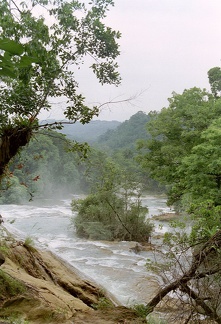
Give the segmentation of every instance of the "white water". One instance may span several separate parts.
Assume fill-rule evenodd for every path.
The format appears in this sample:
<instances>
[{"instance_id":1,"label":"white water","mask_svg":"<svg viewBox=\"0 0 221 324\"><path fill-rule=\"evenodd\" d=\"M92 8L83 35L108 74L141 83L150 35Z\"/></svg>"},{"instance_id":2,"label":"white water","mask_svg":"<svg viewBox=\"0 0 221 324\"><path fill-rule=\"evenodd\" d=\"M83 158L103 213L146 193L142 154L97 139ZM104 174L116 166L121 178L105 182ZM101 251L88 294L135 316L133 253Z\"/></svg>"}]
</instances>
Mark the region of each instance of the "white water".
<instances>
[{"instance_id":1,"label":"white water","mask_svg":"<svg viewBox=\"0 0 221 324\"><path fill-rule=\"evenodd\" d=\"M72 213L70 206L71 200L65 200L53 202L49 200L45 200L24 205L0 205L0 213L3 217L7 229L22 239L25 239L28 235L35 240L38 246L51 250L77 269L89 279L91 279L113 295L118 303L129 306L135 304L146 303L150 298L156 289L156 284L157 280L153 274L148 273L145 266L147 258L151 259L154 257L153 253L143 251L138 254L131 252L130 248L136 245L134 242L118 242L96 241L90 241L77 238L74 227L71 222ZM160 199L155 197L148 196L142 199L144 205L149 207L149 216L168 211L164 199ZM165 231L156 227L155 231Z\"/></svg>"}]
</instances>

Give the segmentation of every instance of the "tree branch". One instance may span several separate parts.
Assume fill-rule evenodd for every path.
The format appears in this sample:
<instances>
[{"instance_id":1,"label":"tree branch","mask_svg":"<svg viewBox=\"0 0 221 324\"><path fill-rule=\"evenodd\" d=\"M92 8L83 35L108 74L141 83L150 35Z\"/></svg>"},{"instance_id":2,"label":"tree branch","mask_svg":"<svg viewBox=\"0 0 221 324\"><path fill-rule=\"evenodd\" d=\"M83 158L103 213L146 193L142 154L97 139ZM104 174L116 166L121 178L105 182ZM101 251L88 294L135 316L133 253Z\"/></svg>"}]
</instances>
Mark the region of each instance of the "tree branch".
<instances>
[{"instance_id":1,"label":"tree branch","mask_svg":"<svg viewBox=\"0 0 221 324\"><path fill-rule=\"evenodd\" d=\"M216 311L212 309L207 305L203 299L199 297L199 295L194 292L187 284L183 284L180 288L180 290L186 293L191 298L196 302L196 305L201 306L207 316L211 319L215 320L218 324L221 324L221 318L217 315Z\"/></svg>"},{"instance_id":2,"label":"tree branch","mask_svg":"<svg viewBox=\"0 0 221 324\"><path fill-rule=\"evenodd\" d=\"M221 248L221 230L219 230L216 234L209 239L202 247L198 253L194 255L190 269L184 273L181 277L160 290L148 304L146 305L148 314L149 312L150 314L153 310L162 299L169 293L177 289L182 289L186 287L187 286L187 282L191 280L191 279L195 279L201 274L196 274L196 272L199 267L205 260L210 254L212 252L216 251L216 250ZM219 317L218 320L216 318L217 323L221 323L221 319ZM208 308L208 312L209 314L209 310ZM187 287L186 290L188 289ZM209 316L212 314L208 315Z\"/></svg>"}]
</instances>

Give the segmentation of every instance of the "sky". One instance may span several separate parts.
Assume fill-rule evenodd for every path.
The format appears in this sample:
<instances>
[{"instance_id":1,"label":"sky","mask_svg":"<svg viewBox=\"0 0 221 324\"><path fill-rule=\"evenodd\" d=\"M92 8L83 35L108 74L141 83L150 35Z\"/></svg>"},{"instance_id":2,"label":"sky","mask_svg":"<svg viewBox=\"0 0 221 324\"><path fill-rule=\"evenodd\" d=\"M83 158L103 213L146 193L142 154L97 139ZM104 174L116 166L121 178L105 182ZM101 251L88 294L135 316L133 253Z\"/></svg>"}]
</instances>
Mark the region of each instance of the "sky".
<instances>
[{"instance_id":1,"label":"sky","mask_svg":"<svg viewBox=\"0 0 221 324\"><path fill-rule=\"evenodd\" d=\"M106 25L120 31L122 35L119 41L121 53L117 60L122 80L121 85L117 87L108 85L101 86L91 71L86 67L82 69L79 78L79 90L86 98L86 103L91 106L111 101L123 101L127 99L133 99L128 102L107 105L103 107L97 120L115 120L122 121L127 120L138 111L149 112L155 110L159 111L164 107L168 107L168 98L172 97L172 92L182 93L186 89L197 87L209 89L207 73L210 68L221 65L221 0L115 0L115 6L110 8L105 21ZM53 117L60 117L58 104L53 111ZM51 117L46 115L43 117Z\"/></svg>"}]
</instances>

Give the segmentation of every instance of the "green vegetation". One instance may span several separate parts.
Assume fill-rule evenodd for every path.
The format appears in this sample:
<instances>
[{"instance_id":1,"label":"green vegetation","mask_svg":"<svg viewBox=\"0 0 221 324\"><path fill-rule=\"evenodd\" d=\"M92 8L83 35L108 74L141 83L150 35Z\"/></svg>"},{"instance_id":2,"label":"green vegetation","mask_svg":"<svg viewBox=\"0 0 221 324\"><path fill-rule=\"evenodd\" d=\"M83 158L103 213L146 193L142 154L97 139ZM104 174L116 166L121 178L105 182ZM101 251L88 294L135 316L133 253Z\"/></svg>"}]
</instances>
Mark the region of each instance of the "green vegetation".
<instances>
[{"instance_id":1,"label":"green vegetation","mask_svg":"<svg viewBox=\"0 0 221 324\"><path fill-rule=\"evenodd\" d=\"M141 206L140 191L139 184L135 182L133 178L122 169L108 157L98 151L94 151L90 157L90 166L87 170L88 185L90 186L92 193L88 195L85 199L72 200L72 210L77 211L77 215L73 219L76 228L77 234L81 237L92 239L107 240L131 240L145 242L149 240L153 227L146 218L148 209Z\"/></svg>"},{"instance_id":2,"label":"green vegetation","mask_svg":"<svg viewBox=\"0 0 221 324\"><path fill-rule=\"evenodd\" d=\"M5 324L7 323L8 324L30 324L30 322L21 318L19 318L19 316L15 314L16 315L12 315L9 317L4 317L3 319Z\"/></svg>"},{"instance_id":3,"label":"green vegetation","mask_svg":"<svg viewBox=\"0 0 221 324\"><path fill-rule=\"evenodd\" d=\"M82 140L91 133L85 134L83 138L78 134L79 143L73 142L63 135L55 131L42 131L37 133L15 158L10 163L1 184L1 192L0 203L20 203L37 198L46 197L50 198L59 197L73 193L89 193L92 181L92 177L96 183L96 178L99 173L99 159L103 159L100 149L96 149L98 145L101 146L99 141L93 143L94 149L90 149ZM112 161L127 173L134 182L139 182L144 190L157 192L161 192L163 187L160 187L158 183L150 178L148 172L142 169L136 160L137 155L136 146L136 142L140 135L140 130L137 135L137 129L142 129L142 137L146 138L144 127L145 114L140 112L133 116L127 121L126 126L127 132L121 131L121 127L125 128L124 122L117 127L119 135L119 141L125 142L130 126L136 124L136 127L132 127L131 138L135 141L130 143L130 147L112 149L105 143L105 151ZM97 153L96 163L93 159L95 150ZM89 159L81 159L86 154ZM79 152L73 152L73 147ZM90 180L86 174L90 173ZM72 132L70 137L74 136Z\"/></svg>"},{"instance_id":4,"label":"green vegetation","mask_svg":"<svg viewBox=\"0 0 221 324\"><path fill-rule=\"evenodd\" d=\"M167 108L147 114L139 112L125 122L93 139L93 149L81 141L78 133L72 142L54 129L62 129L62 123L54 121L41 125L38 120L40 112L52 109L50 98L63 99L64 117L71 122L86 124L99 114L99 107L86 107L84 96L79 93L75 72L88 57L94 60L90 66L101 84L111 84L118 85L120 81L116 60L119 54L118 40L121 34L105 26L103 22L112 0L71 1L43 0L17 3L7 0L0 0L0 85L0 149L1 203L17 203L38 196L55 196L61 193L84 192L88 194L87 198L71 202L73 210L78 212L73 221L79 236L91 239L98 239L148 241L153 227L146 219L147 209L141 206L141 193L145 190L166 190L168 197L168 205L173 205L179 211L183 211L190 216L187 222L173 222L171 232L165 235L164 242L166 262L162 256L160 262L148 266L164 272L164 279L173 278L149 303L146 308L137 307L141 313L151 312L158 303L172 291L179 290L191 300L186 319L196 320L201 308L209 319L221 324L220 299L221 200L221 151L220 147L221 127L221 67L214 67L207 72L212 92L196 87L184 90L182 94L173 93ZM11 297L24 292L22 284L0 270L0 294L7 294ZM28 237L24 244L29 248L33 247ZM186 231L185 224L191 224L190 233ZM53 23L48 23L48 15ZM87 154L88 160L82 160ZM38 15L39 6L42 12ZM136 148L138 144L139 155Z\"/></svg>"},{"instance_id":5,"label":"green vegetation","mask_svg":"<svg viewBox=\"0 0 221 324\"><path fill-rule=\"evenodd\" d=\"M104 135L101 135L98 139L96 143L94 143L94 147L98 147L107 154L129 174L134 176L134 181L139 182L142 186L142 190L152 192L158 193L163 191L164 187L159 185L159 183L151 178L148 171L141 167L137 161L138 155L137 149L137 145L140 140L148 140L149 135L146 131L146 126L150 119L150 115L146 115L143 111L139 111L128 120L119 125L116 129L107 131Z\"/></svg>"},{"instance_id":6,"label":"green vegetation","mask_svg":"<svg viewBox=\"0 0 221 324\"><path fill-rule=\"evenodd\" d=\"M109 130L113 130L117 128L122 123L118 121L110 121L92 120L90 123L86 124L82 124L79 122L77 122L73 124L64 124L62 129L63 130L59 131L66 135L69 139L81 142L86 142L92 145L97 142L99 138ZM50 119L49 123L53 122Z\"/></svg>"},{"instance_id":7,"label":"green vegetation","mask_svg":"<svg viewBox=\"0 0 221 324\"><path fill-rule=\"evenodd\" d=\"M104 297L100 297L98 303L96 304L91 305L93 306L93 308L97 310L98 309L113 308L114 308L114 306L112 302L108 299Z\"/></svg>"},{"instance_id":8,"label":"green vegetation","mask_svg":"<svg viewBox=\"0 0 221 324\"><path fill-rule=\"evenodd\" d=\"M70 144L66 138L63 135L53 131L37 134L21 152L21 153L12 160L8 167L8 170L6 175L1 182L1 192L0 203L21 203L30 200L34 197L52 197L61 196L76 191L81 192L80 181L81 177L79 164L80 158L78 154L70 151Z\"/></svg>"},{"instance_id":9,"label":"green vegetation","mask_svg":"<svg viewBox=\"0 0 221 324\"><path fill-rule=\"evenodd\" d=\"M139 159L142 166L149 172L151 177L164 184L167 189L168 197L168 205L174 204L178 210L187 213L187 220L171 222L171 231L165 234L164 241L164 255L152 262L148 262L148 269L161 275L166 284L146 306L148 312L152 312L159 302L166 304L168 295L171 291L179 296L180 292L189 300L188 309L183 308L182 315L187 321L199 321L201 312L209 319L221 324L220 301L220 269L221 229L220 223L221 207L220 139L221 113L220 84L220 68L213 68L208 73L212 93L196 88L186 90L181 94L173 93L173 97L169 99L169 108L164 108L159 112L152 112L147 129L152 138L140 141L139 146L142 150ZM182 297L175 307L180 308L184 303Z\"/></svg>"},{"instance_id":10,"label":"green vegetation","mask_svg":"<svg viewBox=\"0 0 221 324\"><path fill-rule=\"evenodd\" d=\"M2 299L1 295L2 296L5 298L6 296L11 297L24 293L26 289L23 283L20 282L16 280L12 277L10 276L2 270L0 268L0 299Z\"/></svg>"},{"instance_id":11,"label":"green vegetation","mask_svg":"<svg viewBox=\"0 0 221 324\"><path fill-rule=\"evenodd\" d=\"M132 308L136 313L139 317L144 318L146 318L148 314L147 310L146 305L142 304L137 304L132 307Z\"/></svg>"},{"instance_id":12,"label":"green vegetation","mask_svg":"<svg viewBox=\"0 0 221 324\"><path fill-rule=\"evenodd\" d=\"M146 220L147 209L141 206L141 202L139 199L135 202L129 202L127 198L126 202L124 197L118 197L118 195L107 191L108 192L91 194L87 198L75 201L72 202L72 210L78 212L77 216L73 219L76 229L77 234L81 237L99 240L123 240L147 242L152 233L153 225Z\"/></svg>"},{"instance_id":13,"label":"green vegetation","mask_svg":"<svg viewBox=\"0 0 221 324\"><path fill-rule=\"evenodd\" d=\"M17 154L21 147L26 145L39 128L49 129L53 126L61 129L61 123L39 125L38 118L41 111L53 108L49 98L62 98L65 118L73 122L79 121L83 124L87 123L95 116L99 115L99 107L88 107L82 94L78 92L78 84L75 74L76 68L80 69L81 64L84 63L86 57L93 58L90 67L101 84L110 84L119 85L120 78L117 68L116 58L119 54L119 47L117 42L120 37L120 33L106 26L103 21L109 8L114 3L110 0L104 0L100 1L94 0L88 2L82 1L61 1L43 0L17 3L7 0L0 0L0 47L1 51L0 62L0 75L1 85L0 94L1 98L0 107L0 136L1 140L0 153L0 176L2 176L10 160Z\"/></svg>"},{"instance_id":14,"label":"green vegetation","mask_svg":"<svg viewBox=\"0 0 221 324\"><path fill-rule=\"evenodd\" d=\"M116 128L112 130L109 130L98 138L98 145L105 149L105 148L109 151L128 150L135 151L136 145L136 141L142 139L148 139L149 136L146 131L146 124L150 121L150 116L141 111L140 111L135 114L128 120L127 120L121 124Z\"/></svg>"},{"instance_id":15,"label":"green vegetation","mask_svg":"<svg viewBox=\"0 0 221 324\"><path fill-rule=\"evenodd\" d=\"M33 239L29 236L27 238L26 236L23 246L26 247L29 251L33 251L34 252L36 250L34 246L35 244Z\"/></svg>"},{"instance_id":16,"label":"green vegetation","mask_svg":"<svg viewBox=\"0 0 221 324\"><path fill-rule=\"evenodd\" d=\"M0 251L3 255L7 255L7 254L9 250L8 246L3 242L1 240L0 245Z\"/></svg>"}]
</instances>

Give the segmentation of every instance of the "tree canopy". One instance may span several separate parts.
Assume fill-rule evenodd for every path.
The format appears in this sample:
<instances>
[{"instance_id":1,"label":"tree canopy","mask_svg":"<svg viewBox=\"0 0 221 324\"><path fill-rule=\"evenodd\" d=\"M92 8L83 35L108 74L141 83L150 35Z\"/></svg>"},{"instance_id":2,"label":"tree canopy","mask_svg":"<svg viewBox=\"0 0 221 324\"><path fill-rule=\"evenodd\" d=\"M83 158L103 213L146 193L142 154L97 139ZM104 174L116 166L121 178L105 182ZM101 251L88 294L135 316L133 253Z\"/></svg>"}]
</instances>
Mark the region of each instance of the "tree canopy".
<instances>
[{"instance_id":1,"label":"tree canopy","mask_svg":"<svg viewBox=\"0 0 221 324\"><path fill-rule=\"evenodd\" d=\"M90 194L84 199L74 199L72 202L72 210L79 212L73 219L77 234L81 237L100 240L128 240L133 241L148 242L152 232L153 226L146 217L149 208L142 206L140 196L141 195L140 184L133 179L134 175L129 173L103 152L92 150L89 157L88 166L86 170L88 185L90 189Z\"/></svg>"},{"instance_id":2,"label":"tree canopy","mask_svg":"<svg viewBox=\"0 0 221 324\"><path fill-rule=\"evenodd\" d=\"M140 158L142 165L149 170L152 177L168 186L169 203L172 204L180 200L183 195L193 189L193 178L198 187L194 189L200 198L203 185L200 186L199 177L202 182L206 175L212 181L213 177L210 173L214 173L214 168L205 169L200 168L200 161L205 160L204 156L202 152L203 147L208 149L208 143L205 137L211 137L211 132L214 127L210 126L214 121L221 116L221 101L205 90L197 88L193 88L184 91L181 95L174 93L172 98L169 99L169 108L164 108L159 112L155 112L151 113L151 120L148 124L148 131L152 137L149 140L140 142L140 147L147 150ZM188 178L186 174L191 174L192 178ZM204 171L204 177L201 176ZM196 166L194 171L194 165Z\"/></svg>"},{"instance_id":3,"label":"tree canopy","mask_svg":"<svg viewBox=\"0 0 221 324\"><path fill-rule=\"evenodd\" d=\"M212 93L217 97L221 92L221 68L219 67L212 67L208 72L208 76L211 89Z\"/></svg>"},{"instance_id":4,"label":"tree canopy","mask_svg":"<svg viewBox=\"0 0 221 324\"><path fill-rule=\"evenodd\" d=\"M20 147L26 145L30 139L33 131L39 128L38 121L38 115L43 110L48 110L52 108L50 98L61 98L64 102L64 117L74 122L78 121L84 124L90 121L94 116L99 114L99 107L87 107L83 94L78 92L78 83L76 79L76 72L85 61L87 56L93 61L90 67L95 74L101 84L105 83L118 85L120 81L116 60L119 52L118 40L121 34L104 25L104 19L109 8L113 4L112 0L73 1L47 0L30 1L18 3L12 0L0 0L0 47L1 51L0 62L0 76L1 80L0 89L1 100L0 105L0 134L1 138L0 155L0 173L1 175L9 161L18 151Z\"/></svg>"},{"instance_id":5,"label":"tree canopy","mask_svg":"<svg viewBox=\"0 0 221 324\"><path fill-rule=\"evenodd\" d=\"M168 300L166 296L173 291L177 296L174 300L174 307L183 309L181 313L173 313L170 320L174 322L176 316L187 323L192 321L196 323L203 313L204 318L221 324L220 305L220 276L221 198L221 189L220 128L221 124L220 75L220 68L213 68L208 73L212 93L203 89L193 88L184 90L182 94L173 93L167 108L163 108L160 112L154 112L150 114L151 119L147 125L147 129L152 138L148 140L143 140L138 144L142 150L139 159L144 168L148 170L153 178L166 185L168 197L168 205L174 205L181 212L179 220L171 223L171 230L165 234L163 242L164 256L158 255L154 262L149 261L148 269L160 273L164 284L146 306L147 315L160 303L166 308Z\"/></svg>"}]
</instances>

